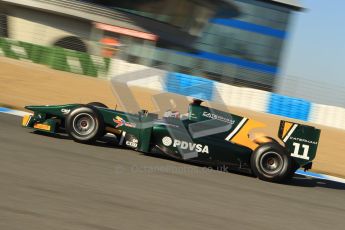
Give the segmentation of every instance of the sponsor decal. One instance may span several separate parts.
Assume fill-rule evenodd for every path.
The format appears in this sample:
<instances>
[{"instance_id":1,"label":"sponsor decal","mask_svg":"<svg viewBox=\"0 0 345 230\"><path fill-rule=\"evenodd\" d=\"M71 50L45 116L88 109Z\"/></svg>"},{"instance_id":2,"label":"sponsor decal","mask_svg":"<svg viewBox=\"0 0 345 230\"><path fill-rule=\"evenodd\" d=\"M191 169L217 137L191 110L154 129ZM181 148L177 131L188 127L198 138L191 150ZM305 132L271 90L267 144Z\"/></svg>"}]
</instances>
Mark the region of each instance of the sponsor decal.
<instances>
[{"instance_id":1,"label":"sponsor decal","mask_svg":"<svg viewBox=\"0 0 345 230\"><path fill-rule=\"evenodd\" d=\"M193 143L176 139L174 139L174 140L170 137L167 136L162 139L163 146L164 145L168 147L171 146L186 150L195 151L199 153L204 153L209 154L209 149L208 145L205 145Z\"/></svg>"},{"instance_id":2,"label":"sponsor decal","mask_svg":"<svg viewBox=\"0 0 345 230\"><path fill-rule=\"evenodd\" d=\"M302 138L296 138L291 136L290 139L295 141L302 142L306 143L311 144L317 145L318 143L319 142L312 141Z\"/></svg>"},{"instance_id":3,"label":"sponsor decal","mask_svg":"<svg viewBox=\"0 0 345 230\"><path fill-rule=\"evenodd\" d=\"M44 124L40 124L38 123L34 125L34 128L37 129L48 131L50 131L51 127L51 126Z\"/></svg>"},{"instance_id":4,"label":"sponsor decal","mask_svg":"<svg viewBox=\"0 0 345 230\"><path fill-rule=\"evenodd\" d=\"M228 123L233 125L236 122L233 120L228 118L215 114L207 112L203 112L202 116L203 115L205 117L215 120L217 120Z\"/></svg>"},{"instance_id":5,"label":"sponsor decal","mask_svg":"<svg viewBox=\"0 0 345 230\"><path fill-rule=\"evenodd\" d=\"M126 145L132 147L136 148L138 145L138 139L132 138L134 139L126 141Z\"/></svg>"},{"instance_id":6,"label":"sponsor decal","mask_svg":"<svg viewBox=\"0 0 345 230\"><path fill-rule=\"evenodd\" d=\"M172 138L171 138L167 136L163 138L162 141L163 145L167 146L171 146L173 142Z\"/></svg>"},{"instance_id":7,"label":"sponsor decal","mask_svg":"<svg viewBox=\"0 0 345 230\"><path fill-rule=\"evenodd\" d=\"M124 120L124 119L119 116L116 116L116 118L113 118L113 120L117 125L116 124L115 128L120 128L118 127L124 126L134 128L136 127L136 124L134 123L128 122Z\"/></svg>"},{"instance_id":8,"label":"sponsor decal","mask_svg":"<svg viewBox=\"0 0 345 230\"><path fill-rule=\"evenodd\" d=\"M61 112L66 115L67 114L71 113L70 112L70 109L61 109Z\"/></svg>"}]
</instances>

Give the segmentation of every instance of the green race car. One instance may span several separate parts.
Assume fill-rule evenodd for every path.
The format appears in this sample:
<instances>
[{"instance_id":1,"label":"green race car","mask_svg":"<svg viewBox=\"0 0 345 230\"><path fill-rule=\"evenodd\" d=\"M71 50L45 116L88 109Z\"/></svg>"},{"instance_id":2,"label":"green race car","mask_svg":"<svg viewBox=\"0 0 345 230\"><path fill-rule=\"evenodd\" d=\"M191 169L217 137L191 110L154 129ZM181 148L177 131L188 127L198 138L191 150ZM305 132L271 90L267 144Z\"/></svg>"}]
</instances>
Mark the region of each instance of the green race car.
<instances>
[{"instance_id":1,"label":"green race car","mask_svg":"<svg viewBox=\"0 0 345 230\"><path fill-rule=\"evenodd\" d=\"M63 130L76 141L82 143L91 143L99 139L108 133L114 134L117 140L118 145L145 153L164 155L178 160L216 167L226 167L232 170L248 171L264 181L280 182L292 177L297 169L302 167L306 170L311 169L312 162L315 157L320 135L320 130L314 127L281 120L278 132L278 140L268 136L262 135L253 138L249 136L250 131L256 128L263 127L263 123L244 117L214 109L201 105L202 101L196 99L189 105L188 114L181 116L177 113L168 111L162 119L158 119L158 115L142 110L135 114L128 113L111 109L100 103L56 105L48 106L26 106L26 109L33 111L34 114L23 117L22 125L44 132L53 133Z\"/></svg>"}]
</instances>

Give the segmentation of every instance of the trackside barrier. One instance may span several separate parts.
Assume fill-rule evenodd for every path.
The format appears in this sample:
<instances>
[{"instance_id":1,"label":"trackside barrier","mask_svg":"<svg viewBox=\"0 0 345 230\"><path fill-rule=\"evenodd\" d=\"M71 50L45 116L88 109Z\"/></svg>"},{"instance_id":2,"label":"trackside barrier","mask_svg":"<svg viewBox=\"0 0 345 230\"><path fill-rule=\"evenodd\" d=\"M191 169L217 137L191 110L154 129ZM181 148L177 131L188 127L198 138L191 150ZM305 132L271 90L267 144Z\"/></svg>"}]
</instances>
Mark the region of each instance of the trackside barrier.
<instances>
[{"instance_id":1,"label":"trackside barrier","mask_svg":"<svg viewBox=\"0 0 345 230\"><path fill-rule=\"evenodd\" d=\"M271 93L268 106L268 113L296 119L300 120L307 121L309 120L309 116L311 104L310 102L303 99L295 98L290 97L276 94L275 93Z\"/></svg>"},{"instance_id":2,"label":"trackside barrier","mask_svg":"<svg viewBox=\"0 0 345 230\"><path fill-rule=\"evenodd\" d=\"M144 79L132 81L131 85L144 86L154 90L171 92L193 97L197 97L205 100L222 101L227 105L251 110L260 112L264 112L290 118L308 121L318 124L337 128L341 129L345 129L345 108L312 103L304 99L294 98L254 89L233 86L194 76L184 74L161 71L166 73L163 77L161 74L149 76ZM108 71L108 76L116 76L133 73L136 76L136 71L154 69L141 65L128 63L120 60L105 58L84 53L65 49L57 47L46 47L24 42L16 41L4 38L0 38L0 56L3 56L20 60L30 61L34 63L46 65L54 69L97 77L105 77Z\"/></svg>"},{"instance_id":3,"label":"trackside barrier","mask_svg":"<svg viewBox=\"0 0 345 230\"><path fill-rule=\"evenodd\" d=\"M300 120L307 121L322 125L343 129L345 129L345 108L318 104L302 99L285 96L261 90L234 86L205 79L198 77L185 74L163 71L166 75L156 75L154 74L139 80L130 81L130 85L142 86L159 91L166 91L213 101L224 102L226 105L260 112L267 113ZM119 76L123 74L129 75L133 74L133 76L137 75L138 71L154 69L141 65L133 64L120 60L112 59L112 67L109 73L109 77Z\"/></svg>"},{"instance_id":4,"label":"trackside barrier","mask_svg":"<svg viewBox=\"0 0 345 230\"><path fill-rule=\"evenodd\" d=\"M319 124L323 125L337 128L341 129L345 129L345 108L338 107L326 105L318 104L312 104L311 112L309 121Z\"/></svg>"},{"instance_id":5,"label":"trackside barrier","mask_svg":"<svg viewBox=\"0 0 345 230\"><path fill-rule=\"evenodd\" d=\"M110 60L109 58L105 58L81 52L65 49L58 47L46 47L34 44L2 38L0 38L0 55L11 58L22 60L30 61L34 63L41 64L49 66L54 69L69 72L90 76L97 77L105 77L109 68Z\"/></svg>"},{"instance_id":6,"label":"trackside barrier","mask_svg":"<svg viewBox=\"0 0 345 230\"><path fill-rule=\"evenodd\" d=\"M248 88L243 88L217 82L215 85L215 89L214 96L213 100L218 101L223 101L226 105L236 107L262 112L266 112L267 104L269 99L270 93L265 91Z\"/></svg>"},{"instance_id":7,"label":"trackside barrier","mask_svg":"<svg viewBox=\"0 0 345 230\"><path fill-rule=\"evenodd\" d=\"M204 78L178 73L172 72L168 72L165 81L165 87L166 91L173 93L199 98L205 100L212 100L213 98L213 92L215 81L209 80Z\"/></svg>"}]
</instances>

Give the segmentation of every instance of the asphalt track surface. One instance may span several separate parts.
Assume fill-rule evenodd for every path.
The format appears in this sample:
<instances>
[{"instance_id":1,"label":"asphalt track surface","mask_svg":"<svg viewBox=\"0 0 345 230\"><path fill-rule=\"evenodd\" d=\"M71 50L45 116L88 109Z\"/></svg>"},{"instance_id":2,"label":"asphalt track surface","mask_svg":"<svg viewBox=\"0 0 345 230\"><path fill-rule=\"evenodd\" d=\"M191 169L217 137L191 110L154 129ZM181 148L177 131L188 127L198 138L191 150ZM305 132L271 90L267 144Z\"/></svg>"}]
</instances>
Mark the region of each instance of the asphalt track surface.
<instances>
[{"instance_id":1,"label":"asphalt track surface","mask_svg":"<svg viewBox=\"0 0 345 230\"><path fill-rule=\"evenodd\" d=\"M345 185L343 184L298 176L290 184L274 184L261 181L249 176L204 169L199 167L145 155L129 150L117 149L112 142L100 142L96 145L77 144L64 135L54 137L35 133L31 130L20 127L20 117L0 113L0 230L23 229L27 230L52 229L90 230L135 229L278 229L344 229L345 221Z\"/></svg>"}]
</instances>

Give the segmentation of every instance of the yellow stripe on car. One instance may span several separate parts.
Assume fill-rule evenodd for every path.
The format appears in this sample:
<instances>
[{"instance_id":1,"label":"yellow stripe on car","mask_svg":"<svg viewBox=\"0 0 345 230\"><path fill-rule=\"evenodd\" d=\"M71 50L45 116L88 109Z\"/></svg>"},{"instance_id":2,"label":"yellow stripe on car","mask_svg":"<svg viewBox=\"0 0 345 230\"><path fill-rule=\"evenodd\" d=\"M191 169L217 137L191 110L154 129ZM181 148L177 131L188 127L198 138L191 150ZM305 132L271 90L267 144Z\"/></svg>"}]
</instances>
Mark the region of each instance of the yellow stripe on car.
<instances>
[{"instance_id":1,"label":"yellow stripe on car","mask_svg":"<svg viewBox=\"0 0 345 230\"><path fill-rule=\"evenodd\" d=\"M46 131L50 131L51 127L50 125L42 124L38 124L40 123L34 125L35 130L36 129L45 130Z\"/></svg>"},{"instance_id":2,"label":"yellow stripe on car","mask_svg":"<svg viewBox=\"0 0 345 230\"><path fill-rule=\"evenodd\" d=\"M31 117L31 115L25 115L22 120L22 126L28 126L29 121Z\"/></svg>"},{"instance_id":3,"label":"yellow stripe on car","mask_svg":"<svg viewBox=\"0 0 345 230\"><path fill-rule=\"evenodd\" d=\"M284 122L284 126L282 136L283 139L287 134L288 132L291 128L293 124L294 123L288 122Z\"/></svg>"},{"instance_id":4,"label":"yellow stripe on car","mask_svg":"<svg viewBox=\"0 0 345 230\"><path fill-rule=\"evenodd\" d=\"M232 142L240 145L245 146L253 150L257 148L257 147L259 145L249 138L249 132L256 128L261 128L266 126L264 123L249 119L232 138L231 141Z\"/></svg>"}]
</instances>

